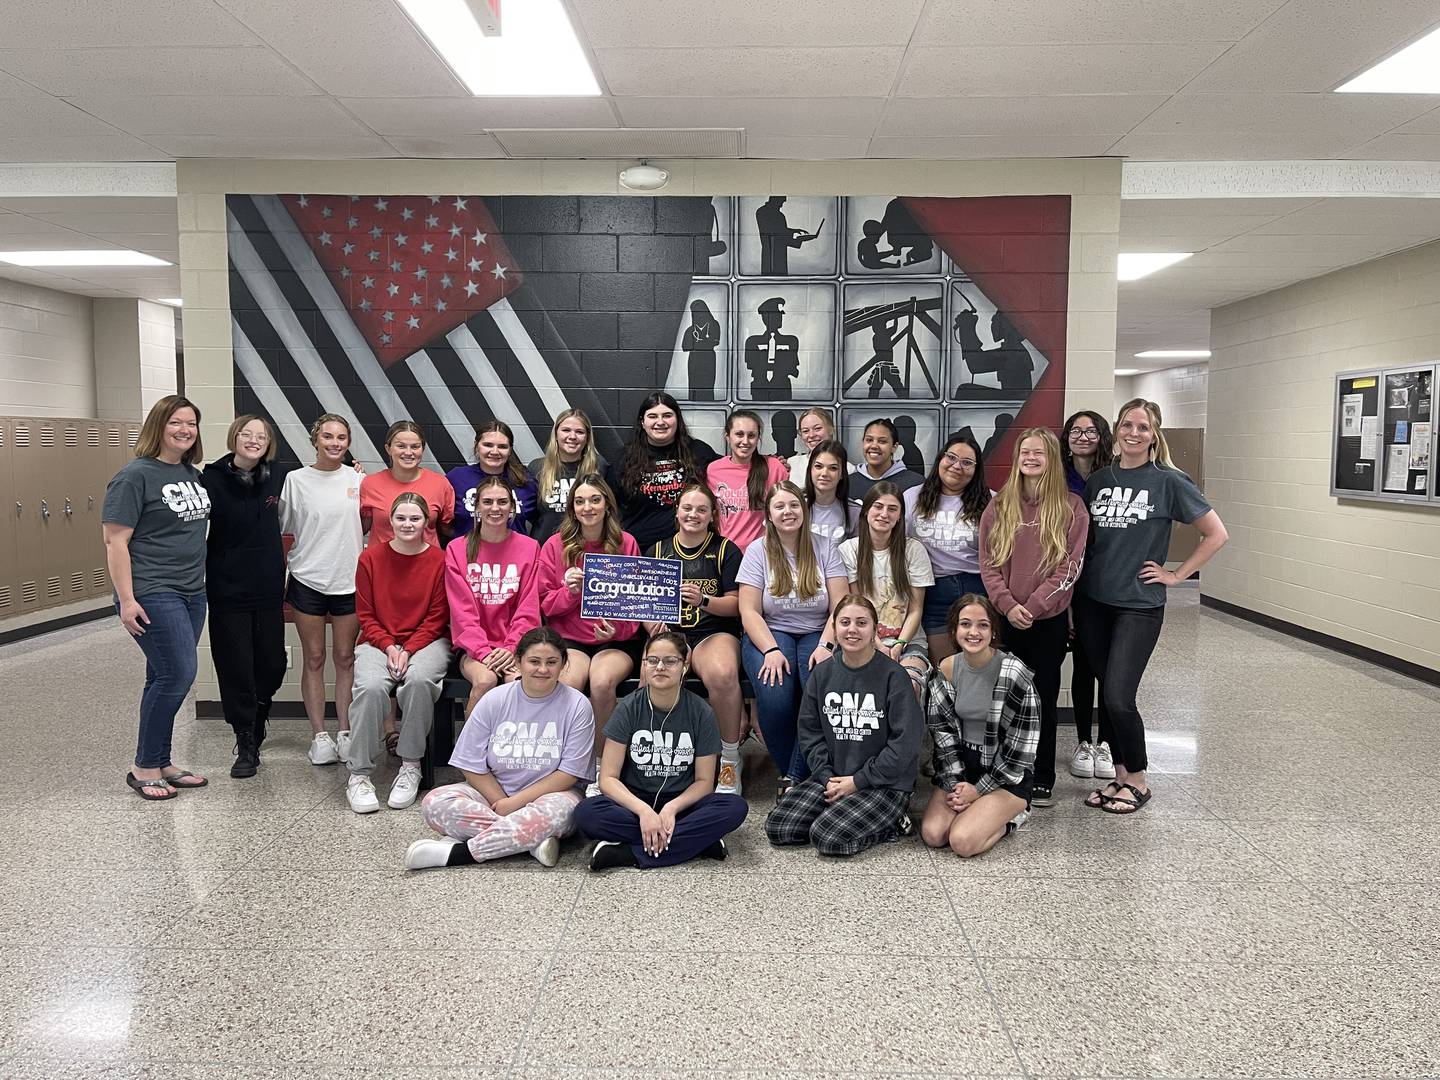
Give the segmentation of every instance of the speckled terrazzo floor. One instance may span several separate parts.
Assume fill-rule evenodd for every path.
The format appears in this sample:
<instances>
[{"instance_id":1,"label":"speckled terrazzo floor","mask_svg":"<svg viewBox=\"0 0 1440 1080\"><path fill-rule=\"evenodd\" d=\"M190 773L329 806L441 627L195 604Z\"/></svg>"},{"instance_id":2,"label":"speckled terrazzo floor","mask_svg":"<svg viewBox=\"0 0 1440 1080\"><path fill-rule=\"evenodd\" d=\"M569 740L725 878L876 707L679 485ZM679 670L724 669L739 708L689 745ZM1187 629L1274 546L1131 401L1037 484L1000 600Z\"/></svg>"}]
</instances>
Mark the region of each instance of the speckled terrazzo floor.
<instances>
[{"instance_id":1,"label":"speckled terrazzo floor","mask_svg":"<svg viewBox=\"0 0 1440 1080\"><path fill-rule=\"evenodd\" d=\"M768 767L750 769L752 818L733 839L730 862L589 877L574 841L552 871L525 857L484 868L406 876L399 863L407 842L423 833L415 810L356 817L344 807L341 772L305 763L303 722L279 723L257 781L228 779L231 739L221 721L182 718L176 760L210 773L213 786L162 805L144 804L123 786L143 661L113 619L0 649L4 755L0 782L0 1078L113 1078L696 1076L1380 1077L1440 1075L1434 1020L1440 1009L1440 806L1433 783L1440 754L1440 691L1200 608L1193 590L1177 593L1141 699L1152 726L1155 800L1133 821L1107 817L1078 805L1084 782L1063 776L1056 803L989 855L968 864L904 840L843 863L766 847L759 826L774 787ZM1062 763L1074 734L1061 731Z\"/></svg>"}]
</instances>

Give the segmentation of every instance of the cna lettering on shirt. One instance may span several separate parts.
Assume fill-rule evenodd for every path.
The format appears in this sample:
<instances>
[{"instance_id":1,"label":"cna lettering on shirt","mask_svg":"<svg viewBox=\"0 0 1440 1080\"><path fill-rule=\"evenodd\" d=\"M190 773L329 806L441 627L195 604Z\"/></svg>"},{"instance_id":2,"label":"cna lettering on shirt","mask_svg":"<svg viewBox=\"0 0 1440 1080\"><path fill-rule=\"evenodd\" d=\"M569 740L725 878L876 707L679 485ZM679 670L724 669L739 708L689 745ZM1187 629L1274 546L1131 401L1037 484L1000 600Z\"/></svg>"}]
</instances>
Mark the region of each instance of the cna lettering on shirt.
<instances>
[{"instance_id":1,"label":"cna lettering on shirt","mask_svg":"<svg viewBox=\"0 0 1440 1080\"><path fill-rule=\"evenodd\" d=\"M1118 486L1100 487L1090 505L1091 518L1096 528L1110 528L1127 529L1132 523L1146 521L1157 508L1151 500L1149 490Z\"/></svg>"},{"instance_id":2,"label":"cna lettering on shirt","mask_svg":"<svg viewBox=\"0 0 1440 1080\"><path fill-rule=\"evenodd\" d=\"M693 739L690 732L642 729L632 732L628 748L629 758L638 772L647 779L668 779L685 774L692 769L696 757Z\"/></svg>"},{"instance_id":3,"label":"cna lettering on shirt","mask_svg":"<svg viewBox=\"0 0 1440 1080\"><path fill-rule=\"evenodd\" d=\"M856 693L830 691L823 696L822 711L835 739L861 742L879 731L885 715L885 708L877 706L876 695L871 692Z\"/></svg>"},{"instance_id":4,"label":"cna lettering on shirt","mask_svg":"<svg viewBox=\"0 0 1440 1080\"><path fill-rule=\"evenodd\" d=\"M183 521L190 522L207 519L212 505L208 492L202 483L195 481L183 481L166 484L161 488L161 496L167 507Z\"/></svg>"},{"instance_id":5,"label":"cna lettering on shirt","mask_svg":"<svg viewBox=\"0 0 1440 1080\"><path fill-rule=\"evenodd\" d=\"M490 752L495 758L504 760L510 769L546 769L552 772L560 763L565 745L559 723L555 720L539 721L519 721L505 720L496 725L490 740Z\"/></svg>"},{"instance_id":6,"label":"cna lettering on shirt","mask_svg":"<svg viewBox=\"0 0 1440 1080\"><path fill-rule=\"evenodd\" d=\"M500 606L516 595L520 587L520 571L516 562L505 563L473 562L466 565L466 580L472 592L481 604Z\"/></svg>"}]
</instances>

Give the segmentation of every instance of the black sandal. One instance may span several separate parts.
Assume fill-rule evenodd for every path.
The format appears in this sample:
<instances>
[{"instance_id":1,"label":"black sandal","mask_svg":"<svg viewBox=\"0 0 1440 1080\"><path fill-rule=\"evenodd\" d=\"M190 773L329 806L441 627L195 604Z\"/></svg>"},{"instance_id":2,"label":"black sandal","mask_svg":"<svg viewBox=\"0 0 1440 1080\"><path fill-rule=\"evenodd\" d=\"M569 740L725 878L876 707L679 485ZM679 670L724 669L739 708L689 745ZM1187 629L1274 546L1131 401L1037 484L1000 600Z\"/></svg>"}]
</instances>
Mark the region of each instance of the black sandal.
<instances>
[{"instance_id":1,"label":"black sandal","mask_svg":"<svg viewBox=\"0 0 1440 1080\"><path fill-rule=\"evenodd\" d=\"M208 778L201 777L189 771L182 770L164 777L165 782L175 789L189 789L202 788L208 786Z\"/></svg>"},{"instance_id":2,"label":"black sandal","mask_svg":"<svg viewBox=\"0 0 1440 1080\"><path fill-rule=\"evenodd\" d=\"M1100 807L1103 812L1120 816L1126 816L1136 813L1150 801L1153 792L1140 790L1132 784L1126 783L1121 785L1115 797L1106 798ZM1121 791L1128 791L1134 796L1133 800L1119 797ZM1115 809L1111 806L1123 807L1126 809Z\"/></svg>"},{"instance_id":3,"label":"black sandal","mask_svg":"<svg viewBox=\"0 0 1440 1080\"><path fill-rule=\"evenodd\" d=\"M1109 801L1123 789L1124 785L1115 780L1111 780L1102 788L1092 790L1083 801L1085 806L1102 810L1105 802ZM1106 788L1115 788L1113 794L1106 795Z\"/></svg>"},{"instance_id":4,"label":"black sandal","mask_svg":"<svg viewBox=\"0 0 1440 1080\"><path fill-rule=\"evenodd\" d=\"M126 783L132 789L143 799L147 801L167 801L178 796L178 791L170 785L167 779L163 777L151 780L138 780L131 771L126 773ZM149 794L146 789L164 789L168 794Z\"/></svg>"}]
</instances>

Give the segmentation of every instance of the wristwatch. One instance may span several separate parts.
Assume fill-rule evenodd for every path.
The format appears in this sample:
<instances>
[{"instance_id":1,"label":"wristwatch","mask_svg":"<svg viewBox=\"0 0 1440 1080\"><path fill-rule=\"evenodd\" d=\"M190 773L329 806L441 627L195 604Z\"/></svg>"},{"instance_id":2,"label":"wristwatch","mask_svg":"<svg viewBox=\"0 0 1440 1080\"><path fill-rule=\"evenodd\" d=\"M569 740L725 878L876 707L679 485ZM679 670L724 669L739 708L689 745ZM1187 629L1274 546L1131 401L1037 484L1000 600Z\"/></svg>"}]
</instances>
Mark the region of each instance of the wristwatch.
<instances>
[{"instance_id":1,"label":"wristwatch","mask_svg":"<svg viewBox=\"0 0 1440 1080\"><path fill-rule=\"evenodd\" d=\"M835 642L824 641L820 642L821 647L825 648L828 652L832 653L836 650L837 646Z\"/></svg>"},{"instance_id":2,"label":"wristwatch","mask_svg":"<svg viewBox=\"0 0 1440 1080\"><path fill-rule=\"evenodd\" d=\"M703 609L708 608L710 597L706 594L701 594L699 601L699 607Z\"/></svg>"}]
</instances>

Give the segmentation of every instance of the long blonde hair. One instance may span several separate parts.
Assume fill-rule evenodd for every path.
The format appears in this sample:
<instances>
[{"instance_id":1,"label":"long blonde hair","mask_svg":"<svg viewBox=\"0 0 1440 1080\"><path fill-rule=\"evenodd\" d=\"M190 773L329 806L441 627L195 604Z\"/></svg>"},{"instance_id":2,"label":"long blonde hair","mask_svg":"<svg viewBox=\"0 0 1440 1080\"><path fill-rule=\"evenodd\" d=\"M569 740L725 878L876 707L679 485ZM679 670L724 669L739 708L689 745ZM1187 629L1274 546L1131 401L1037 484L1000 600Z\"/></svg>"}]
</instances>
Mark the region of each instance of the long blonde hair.
<instances>
[{"instance_id":1,"label":"long blonde hair","mask_svg":"<svg viewBox=\"0 0 1440 1080\"><path fill-rule=\"evenodd\" d=\"M585 412L577 408L571 408L557 414L552 425L552 429L537 478L538 489L542 500L554 489L565 467L558 444L557 434L560 423L569 419L578 419L586 430L586 444L576 465L576 477L599 472L593 434L593 425Z\"/></svg>"},{"instance_id":2,"label":"long blonde hair","mask_svg":"<svg viewBox=\"0 0 1440 1080\"><path fill-rule=\"evenodd\" d=\"M1117 445L1115 461L1119 460L1119 448L1118 444L1120 422L1127 413L1136 408L1142 408L1146 413L1152 429L1153 439L1150 451L1152 459L1157 465L1164 468L1175 469L1162 428L1162 416L1160 406L1156 403L1143 398L1135 398L1123 405L1118 412L1114 426L1114 433Z\"/></svg>"},{"instance_id":3,"label":"long blonde hair","mask_svg":"<svg viewBox=\"0 0 1440 1080\"><path fill-rule=\"evenodd\" d=\"M578 474L567 496L567 504L558 531L561 538L563 562L566 567L578 566L584 551L585 540L582 527L575 514L575 499L580 486L590 486L601 494L605 503L605 511L602 523L600 540L604 552L611 554L620 553L624 535L616 496L606 481L596 473Z\"/></svg>"},{"instance_id":4,"label":"long blonde hair","mask_svg":"<svg viewBox=\"0 0 1440 1080\"><path fill-rule=\"evenodd\" d=\"M1072 523L1073 513L1058 439L1048 428L1032 427L1022 433L1016 443L1016 455L1009 477L993 500L994 520L988 532L984 560L989 566L1000 567L1009 562L1014 553L1016 540L1023 521L1022 504L1024 481L1020 465L1020 449L1026 439L1040 439L1046 451L1046 469L1038 479L1038 509L1036 522L1041 542L1041 571L1047 574L1068 556L1068 533Z\"/></svg>"},{"instance_id":5,"label":"long blonde hair","mask_svg":"<svg viewBox=\"0 0 1440 1080\"><path fill-rule=\"evenodd\" d=\"M809 507L800 489L789 481L779 481L768 490L765 501L766 513L764 541L768 567L769 590L773 597L786 597L793 591L799 599L805 599L815 596L823 586L811 532ZM778 492L794 495L800 503L801 523L797 541L795 574L792 575L788 557L769 513L770 505Z\"/></svg>"}]
</instances>

